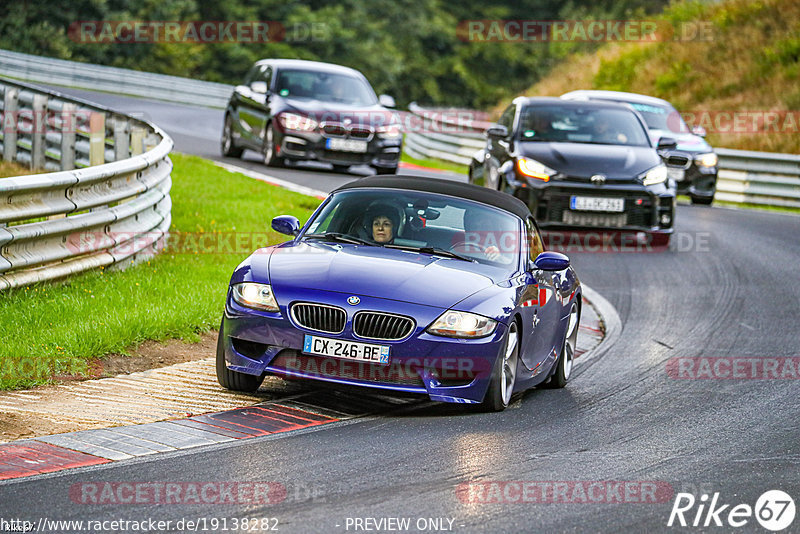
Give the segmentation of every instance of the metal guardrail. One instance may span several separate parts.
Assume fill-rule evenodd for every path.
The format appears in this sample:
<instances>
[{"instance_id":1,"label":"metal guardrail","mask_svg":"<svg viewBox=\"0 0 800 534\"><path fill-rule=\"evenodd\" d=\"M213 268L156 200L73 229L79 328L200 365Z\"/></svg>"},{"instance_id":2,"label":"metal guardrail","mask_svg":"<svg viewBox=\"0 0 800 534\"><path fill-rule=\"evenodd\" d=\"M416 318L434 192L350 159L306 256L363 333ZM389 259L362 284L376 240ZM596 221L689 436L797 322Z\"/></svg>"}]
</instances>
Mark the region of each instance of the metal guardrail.
<instances>
[{"instance_id":1,"label":"metal guardrail","mask_svg":"<svg viewBox=\"0 0 800 534\"><path fill-rule=\"evenodd\" d=\"M800 155L746 151L718 148L716 152L719 158L719 172L715 199L729 202L800 208ZM433 158L468 165L474 153L485 146L485 136L483 132L491 123L487 121L472 121L472 126L451 117L458 117L459 113L470 113L466 110L450 110L446 113L436 110L429 110L413 104L409 107L411 112L429 120L436 121L436 113L441 113L442 119L425 133L415 132L406 133L404 149L410 156L417 158Z\"/></svg>"},{"instance_id":2,"label":"metal guardrail","mask_svg":"<svg viewBox=\"0 0 800 534\"><path fill-rule=\"evenodd\" d=\"M167 156L174 145L168 135L154 125L108 109L32 86L0 78L0 101L3 128L0 132L0 156L5 160L18 162L32 169L45 169L57 172L0 179L0 290L57 278L81 271L150 257L162 248L171 222L171 162Z\"/></svg>"},{"instance_id":3,"label":"metal guardrail","mask_svg":"<svg viewBox=\"0 0 800 534\"><path fill-rule=\"evenodd\" d=\"M715 199L737 203L746 203L785 207L800 208L800 156L796 155L721 149L714 149L719 158L719 171Z\"/></svg>"},{"instance_id":4,"label":"metal guardrail","mask_svg":"<svg viewBox=\"0 0 800 534\"><path fill-rule=\"evenodd\" d=\"M483 118L485 114L468 110L450 109L429 109L423 108L412 102L409 106L409 111L421 118L419 122L426 126L415 131L406 132L403 150L412 157L418 159L433 158L469 166L472 154L485 146L485 137L483 132L491 123L485 120L475 120L476 116Z\"/></svg>"},{"instance_id":5,"label":"metal guardrail","mask_svg":"<svg viewBox=\"0 0 800 534\"><path fill-rule=\"evenodd\" d=\"M173 76L43 57L4 50L0 50L0 73L5 76L28 82L40 83L147 98L191 105L224 109L233 91L234 86Z\"/></svg>"}]
</instances>

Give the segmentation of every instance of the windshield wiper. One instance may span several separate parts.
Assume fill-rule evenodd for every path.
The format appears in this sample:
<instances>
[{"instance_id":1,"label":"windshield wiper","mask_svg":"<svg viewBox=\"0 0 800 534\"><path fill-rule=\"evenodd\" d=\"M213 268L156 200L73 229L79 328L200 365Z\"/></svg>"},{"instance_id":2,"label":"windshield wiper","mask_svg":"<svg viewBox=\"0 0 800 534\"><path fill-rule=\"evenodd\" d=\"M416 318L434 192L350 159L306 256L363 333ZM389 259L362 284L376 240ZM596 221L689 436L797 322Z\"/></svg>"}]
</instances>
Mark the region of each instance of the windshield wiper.
<instances>
[{"instance_id":1,"label":"windshield wiper","mask_svg":"<svg viewBox=\"0 0 800 534\"><path fill-rule=\"evenodd\" d=\"M361 244L371 246L376 246L376 244L367 240L355 236L334 232L329 232L322 234L312 234L304 236L307 239L313 239L328 240L356 244Z\"/></svg>"},{"instance_id":2,"label":"windshield wiper","mask_svg":"<svg viewBox=\"0 0 800 534\"><path fill-rule=\"evenodd\" d=\"M391 248L403 250L415 251L435 255L458 259L463 261L472 262L476 262L477 260L456 253L449 250L436 247L418 247L406 245L388 244L384 248Z\"/></svg>"}]
</instances>

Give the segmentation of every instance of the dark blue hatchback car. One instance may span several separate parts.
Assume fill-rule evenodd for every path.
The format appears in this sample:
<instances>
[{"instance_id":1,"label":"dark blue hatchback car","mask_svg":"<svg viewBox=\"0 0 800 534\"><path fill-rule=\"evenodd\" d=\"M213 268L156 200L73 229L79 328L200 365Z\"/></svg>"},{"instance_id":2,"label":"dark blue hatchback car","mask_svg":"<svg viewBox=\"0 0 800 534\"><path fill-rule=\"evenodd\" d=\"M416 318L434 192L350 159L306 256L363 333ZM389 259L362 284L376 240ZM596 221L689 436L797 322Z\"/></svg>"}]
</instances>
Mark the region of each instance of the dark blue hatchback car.
<instances>
[{"instance_id":1,"label":"dark blue hatchback car","mask_svg":"<svg viewBox=\"0 0 800 534\"><path fill-rule=\"evenodd\" d=\"M303 228L295 217L283 216L273 219L272 228L293 238L288 242L254 251L232 274L218 343L217 372L220 384L229 389L254 391L268 374L424 394L437 401L479 403L489 410L504 410L514 392L542 384L563 388L571 374L582 302L581 286L566 255L544 251L540 232L526 205L512 196L467 184L405 176L368 178L346 184L330 194Z\"/></svg>"}]
</instances>

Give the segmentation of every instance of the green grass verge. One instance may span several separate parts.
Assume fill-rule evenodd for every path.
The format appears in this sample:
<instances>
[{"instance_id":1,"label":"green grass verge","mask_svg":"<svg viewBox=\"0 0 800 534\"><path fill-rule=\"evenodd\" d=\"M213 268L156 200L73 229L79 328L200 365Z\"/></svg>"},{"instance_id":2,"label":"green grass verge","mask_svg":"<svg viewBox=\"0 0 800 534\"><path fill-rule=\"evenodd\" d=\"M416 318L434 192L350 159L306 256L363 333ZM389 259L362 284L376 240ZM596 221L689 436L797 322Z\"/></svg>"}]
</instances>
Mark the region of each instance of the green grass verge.
<instances>
[{"instance_id":1,"label":"green grass verge","mask_svg":"<svg viewBox=\"0 0 800 534\"><path fill-rule=\"evenodd\" d=\"M320 200L288 191L222 169L199 157L173 154L172 221L171 231L180 241L169 241L167 251L146 262L130 266L124 271L97 271L75 276L63 282L37 284L0 293L0 389L18 389L48 382L54 375L86 373L89 360L110 353L124 353L143 341L176 338L196 341L199 333L218 327L224 303L227 283L235 267L256 247L285 241L287 237L270 230L272 216L288 213L306 221ZM233 246L218 253L212 241Z\"/></svg>"},{"instance_id":2,"label":"green grass verge","mask_svg":"<svg viewBox=\"0 0 800 534\"><path fill-rule=\"evenodd\" d=\"M411 163L411 164L442 170L449 171L461 174L467 174L468 170L468 166L440 160L430 159L420 159L414 158L403 152L401 155L401 162Z\"/></svg>"}]
</instances>

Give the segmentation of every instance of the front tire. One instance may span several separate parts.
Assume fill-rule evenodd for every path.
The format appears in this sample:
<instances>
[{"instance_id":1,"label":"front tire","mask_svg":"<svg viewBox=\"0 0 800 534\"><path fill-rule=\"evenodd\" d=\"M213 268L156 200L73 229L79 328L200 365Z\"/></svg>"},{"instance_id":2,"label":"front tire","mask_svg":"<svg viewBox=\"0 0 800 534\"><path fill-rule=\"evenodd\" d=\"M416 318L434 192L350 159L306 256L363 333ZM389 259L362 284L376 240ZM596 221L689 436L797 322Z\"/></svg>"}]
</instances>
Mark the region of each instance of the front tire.
<instances>
[{"instance_id":1,"label":"front tire","mask_svg":"<svg viewBox=\"0 0 800 534\"><path fill-rule=\"evenodd\" d=\"M503 352L497 357L488 390L480 407L485 411L499 412L507 408L510 402L516 379L519 351L519 338L516 321L512 321L507 332Z\"/></svg>"},{"instance_id":2,"label":"front tire","mask_svg":"<svg viewBox=\"0 0 800 534\"><path fill-rule=\"evenodd\" d=\"M277 155L277 148L275 142L275 134L273 125L271 124L266 127L265 136L263 147L263 157L265 165L272 167L283 167L285 164L285 160Z\"/></svg>"},{"instance_id":3,"label":"front tire","mask_svg":"<svg viewBox=\"0 0 800 534\"><path fill-rule=\"evenodd\" d=\"M713 196L708 197L702 196L691 195L690 197L692 205L711 205L713 201Z\"/></svg>"},{"instance_id":4,"label":"front tire","mask_svg":"<svg viewBox=\"0 0 800 534\"><path fill-rule=\"evenodd\" d=\"M243 149L235 146L232 120L230 115L226 113L221 142L221 151L224 156L238 158L243 154Z\"/></svg>"},{"instance_id":5,"label":"front tire","mask_svg":"<svg viewBox=\"0 0 800 534\"><path fill-rule=\"evenodd\" d=\"M397 167L377 167L375 168L377 176L378 175L387 175L396 174L398 169Z\"/></svg>"},{"instance_id":6,"label":"front tire","mask_svg":"<svg viewBox=\"0 0 800 534\"><path fill-rule=\"evenodd\" d=\"M572 372L576 348L577 336L580 319L577 303L573 303L570 312L565 338L560 356L556 365L556 369L550 380L547 384L547 387L554 388L563 388L567 384Z\"/></svg>"},{"instance_id":7,"label":"front tire","mask_svg":"<svg viewBox=\"0 0 800 534\"><path fill-rule=\"evenodd\" d=\"M223 325L221 324L218 337L216 356L216 372L218 381L221 386L232 391L249 392L254 392L258 390L263 380L263 376L252 375L233 371L227 368L224 352L223 339L224 334L223 329Z\"/></svg>"}]
</instances>

